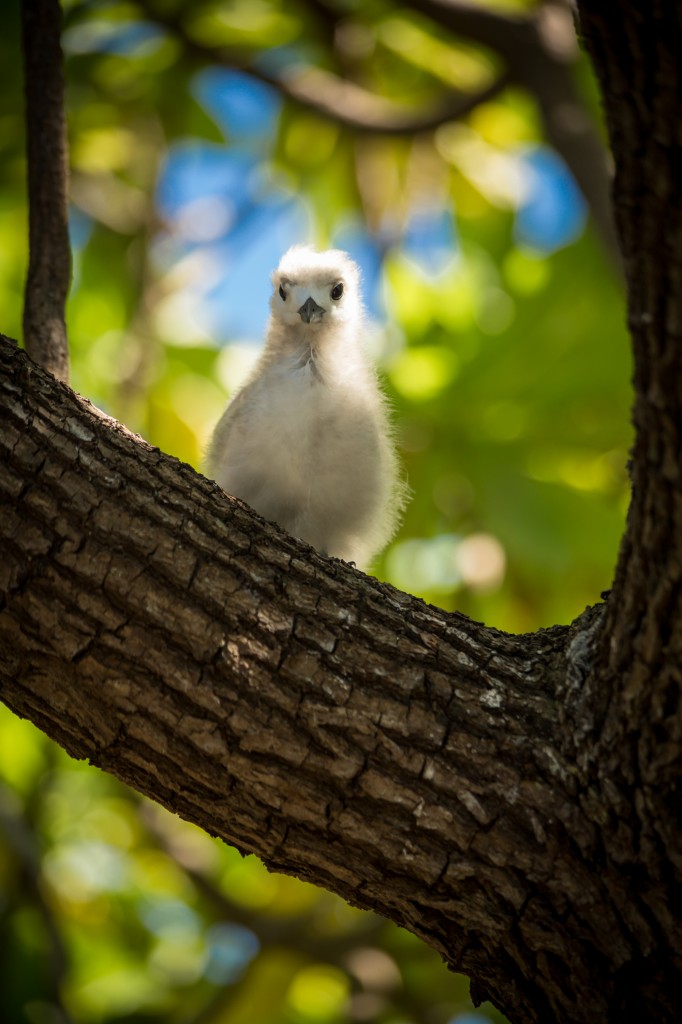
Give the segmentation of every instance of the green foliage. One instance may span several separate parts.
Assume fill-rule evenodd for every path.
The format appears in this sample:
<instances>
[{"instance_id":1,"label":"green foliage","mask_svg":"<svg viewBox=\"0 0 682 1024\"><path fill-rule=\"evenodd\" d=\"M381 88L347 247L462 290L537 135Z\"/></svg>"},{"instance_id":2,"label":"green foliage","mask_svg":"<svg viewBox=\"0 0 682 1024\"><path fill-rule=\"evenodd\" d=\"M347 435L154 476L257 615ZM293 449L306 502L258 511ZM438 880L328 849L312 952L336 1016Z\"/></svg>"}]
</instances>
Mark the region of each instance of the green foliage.
<instances>
[{"instance_id":1,"label":"green foliage","mask_svg":"<svg viewBox=\"0 0 682 1024\"><path fill-rule=\"evenodd\" d=\"M287 101L262 151L263 195L283 190L305 197L314 240L326 245L349 218L361 217L385 251L380 285L389 316L374 337L413 496L400 532L374 571L403 589L507 630L521 631L570 620L610 585L627 499L629 364L620 289L591 230L551 256L529 250L515 236L510 161L541 132L532 98L508 89L460 123L414 138L366 138ZM467 1010L466 981L446 973L434 955L413 937L304 884L278 876L128 793L104 774L72 762L34 729L0 713L0 983L5 1018L18 1023L69 1019L82 1024L193 1020L239 1024L334 1024L345 1021L446 1023ZM255 353L237 337L212 338L203 326L194 282L210 271L196 252L174 253L172 224L163 223L153 196L169 148L189 138L228 148L235 143L196 97L197 68L170 31L152 32L126 48L109 45L118 32L145 19L134 3L64 3L75 244L74 278L68 312L74 387L161 448L200 468L207 436ZM415 105L447 85L475 89L491 78L491 55L438 33L425 19L373 2L342 19L347 63L368 88ZM7 9L0 46L0 160L0 305L3 333L19 337L27 247L17 2ZM284 6L274 2L182 4L177 0L157 6L163 13L181 11L199 43L225 45L248 57L286 46L322 67L337 70L322 4ZM413 209L435 203L455 206L458 252L428 275L400 241Z\"/></svg>"}]
</instances>

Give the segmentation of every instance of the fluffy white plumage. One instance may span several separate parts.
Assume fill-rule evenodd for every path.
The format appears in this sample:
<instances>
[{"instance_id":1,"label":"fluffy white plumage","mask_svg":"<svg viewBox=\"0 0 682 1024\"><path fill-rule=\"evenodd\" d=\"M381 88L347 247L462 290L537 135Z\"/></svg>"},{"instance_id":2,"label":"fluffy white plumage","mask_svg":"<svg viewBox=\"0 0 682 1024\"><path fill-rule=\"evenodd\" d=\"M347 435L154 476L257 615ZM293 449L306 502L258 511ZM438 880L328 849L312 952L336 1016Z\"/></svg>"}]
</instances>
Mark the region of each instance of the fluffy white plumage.
<instances>
[{"instance_id":1,"label":"fluffy white plumage","mask_svg":"<svg viewBox=\"0 0 682 1024\"><path fill-rule=\"evenodd\" d=\"M231 401L215 429L208 453L208 471L225 490L249 503L254 509L324 553L366 566L392 536L405 502L406 488L398 482L397 462L384 399L363 347L363 318L358 268L348 255L335 249L319 253L310 247L296 246L286 252L274 274L265 347L248 382Z\"/></svg>"}]
</instances>

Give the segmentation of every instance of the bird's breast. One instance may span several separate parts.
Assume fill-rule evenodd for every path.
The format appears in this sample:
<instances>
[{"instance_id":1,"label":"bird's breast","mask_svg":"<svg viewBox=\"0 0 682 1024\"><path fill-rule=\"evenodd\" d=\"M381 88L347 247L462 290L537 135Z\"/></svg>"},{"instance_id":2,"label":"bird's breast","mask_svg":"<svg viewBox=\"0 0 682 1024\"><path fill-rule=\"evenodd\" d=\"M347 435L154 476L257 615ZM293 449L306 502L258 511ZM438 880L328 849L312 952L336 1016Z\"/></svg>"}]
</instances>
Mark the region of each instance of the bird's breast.
<instances>
[{"instance_id":1,"label":"bird's breast","mask_svg":"<svg viewBox=\"0 0 682 1024\"><path fill-rule=\"evenodd\" d=\"M306 460L309 454L323 448L331 437L347 431L354 418L354 410L357 406L357 396L347 387L342 386L332 377L328 384L324 366L320 367L311 361L292 369L274 374L261 390L258 417L262 443L281 449L286 456L293 450Z\"/></svg>"}]
</instances>

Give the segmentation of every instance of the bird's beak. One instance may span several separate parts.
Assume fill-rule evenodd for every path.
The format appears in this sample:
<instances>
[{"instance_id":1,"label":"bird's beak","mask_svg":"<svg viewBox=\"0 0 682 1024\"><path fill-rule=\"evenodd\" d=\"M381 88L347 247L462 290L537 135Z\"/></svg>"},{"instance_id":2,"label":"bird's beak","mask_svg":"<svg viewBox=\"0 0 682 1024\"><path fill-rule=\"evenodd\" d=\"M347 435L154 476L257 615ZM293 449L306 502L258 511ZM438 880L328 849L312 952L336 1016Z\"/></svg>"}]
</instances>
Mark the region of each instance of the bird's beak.
<instances>
[{"instance_id":1,"label":"bird's beak","mask_svg":"<svg viewBox=\"0 0 682 1024\"><path fill-rule=\"evenodd\" d=\"M310 323L316 313L319 313L321 318L325 311L325 310L314 301L312 297L308 297L303 305L299 308L298 312L302 320L307 323Z\"/></svg>"}]
</instances>

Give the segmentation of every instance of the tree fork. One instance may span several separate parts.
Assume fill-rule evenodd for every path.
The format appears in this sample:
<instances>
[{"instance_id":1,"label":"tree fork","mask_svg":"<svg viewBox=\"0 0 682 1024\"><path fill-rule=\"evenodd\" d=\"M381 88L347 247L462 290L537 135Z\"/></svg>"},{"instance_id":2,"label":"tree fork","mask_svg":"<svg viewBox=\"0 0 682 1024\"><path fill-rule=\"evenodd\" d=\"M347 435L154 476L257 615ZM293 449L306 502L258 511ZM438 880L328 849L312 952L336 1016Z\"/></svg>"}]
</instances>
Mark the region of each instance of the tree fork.
<instances>
[{"instance_id":1,"label":"tree fork","mask_svg":"<svg viewBox=\"0 0 682 1024\"><path fill-rule=\"evenodd\" d=\"M641 969L642 949L673 942L660 921L653 931L650 911L634 879L607 860L595 871L603 846L600 789L581 773L571 721L580 711L583 736L591 736L597 724L582 692L594 664L605 606L588 610L574 625L514 637L428 605L315 552L263 520L194 471L146 444L45 374L6 340L0 346L0 481L3 509L0 543L0 697L11 709L30 719L66 748L265 863L335 891L357 906L373 908L428 941L453 968L464 971L512 1019L538 1022L609 1020L615 1001L623 1008L619 978ZM657 1006L658 1020L674 1020Z\"/></svg>"}]
</instances>

